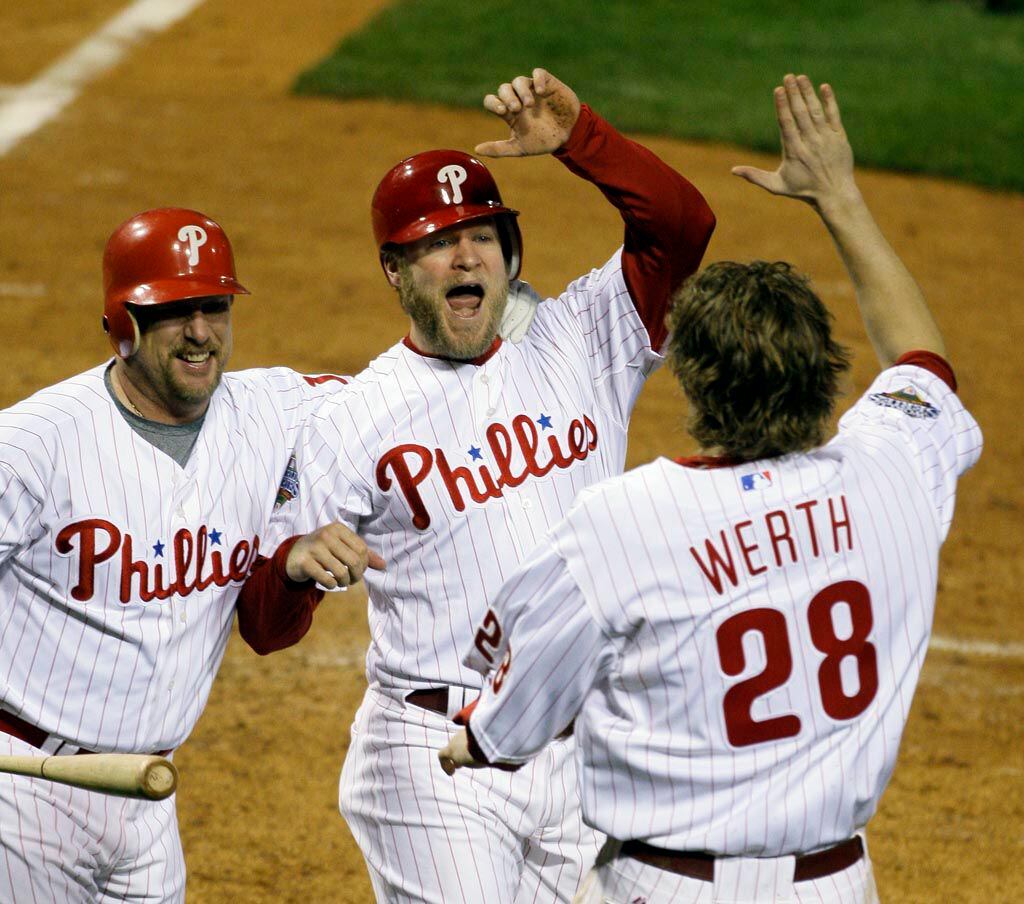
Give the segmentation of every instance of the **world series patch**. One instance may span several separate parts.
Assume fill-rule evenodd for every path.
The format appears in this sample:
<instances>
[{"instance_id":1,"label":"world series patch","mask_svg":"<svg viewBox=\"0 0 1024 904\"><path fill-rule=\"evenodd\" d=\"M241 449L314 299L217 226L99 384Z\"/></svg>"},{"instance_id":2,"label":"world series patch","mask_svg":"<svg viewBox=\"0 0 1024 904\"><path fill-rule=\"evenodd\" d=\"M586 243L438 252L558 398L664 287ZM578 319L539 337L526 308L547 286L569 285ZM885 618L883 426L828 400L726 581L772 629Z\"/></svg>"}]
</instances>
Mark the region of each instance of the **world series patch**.
<instances>
[{"instance_id":1,"label":"world series patch","mask_svg":"<svg viewBox=\"0 0 1024 904\"><path fill-rule=\"evenodd\" d=\"M290 459L278 490L274 508L276 509L280 507L298 495L299 487L295 456L293 455Z\"/></svg>"},{"instance_id":2,"label":"world series patch","mask_svg":"<svg viewBox=\"0 0 1024 904\"><path fill-rule=\"evenodd\" d=\"M902 389L890 392L870 394L869 400L881 406L895 408L912 417L919 418L936 418L941 411L926 400L922 399L915 388L911 384Z\"/></svg>"}]
</instances>

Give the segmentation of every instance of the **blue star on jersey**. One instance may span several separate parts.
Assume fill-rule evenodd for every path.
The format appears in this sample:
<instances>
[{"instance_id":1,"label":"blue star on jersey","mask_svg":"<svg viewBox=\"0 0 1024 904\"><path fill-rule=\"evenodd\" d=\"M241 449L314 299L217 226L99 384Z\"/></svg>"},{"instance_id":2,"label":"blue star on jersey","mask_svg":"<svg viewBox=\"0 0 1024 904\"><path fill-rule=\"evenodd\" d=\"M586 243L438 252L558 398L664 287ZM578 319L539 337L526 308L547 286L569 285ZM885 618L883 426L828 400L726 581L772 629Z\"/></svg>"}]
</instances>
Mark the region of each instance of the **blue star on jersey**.
<instances>
[{"instance_id":1,"label":"blue star on jersey","mask_svg":"<svg viewBox=\"0 0 1024 904\"><path fill-rule=\"evenodd\" d=\"M552 429L552 422L550 417L542 412L540 416L537 420L537 423L544 429Z\"/></svg>"},{"instance_id":2,"label":"blue star on jersey","mask_svg":"<svg viewBox=\"0 0 1024 904\"><path fill-rule=\"evenodd\" d=\"M164 548L165 546L159 539L153 546L155 556L159 557L163 557Z\"/></svg>"},{"instance_id":3,"label":"blue star on jersey","mask_svg":"<svg viewBox=\"0 0 1024 904\"><path fill-rule=\"evenodd\" d=\"M221 545L221 532L215 529L210 531L209 536L212 544L217 545Z\"/></svg>"},{"instance_id":4,"label":"blue star on jersey","mask_svg":"<svg viewBox=\"0 0 1024 904\"><path fill-rule=\"evenodd\" d=\"M473 460L482 460L483 456L480 448L476 446L471 446L468 453Z\"/></svg>"}]
</instances>

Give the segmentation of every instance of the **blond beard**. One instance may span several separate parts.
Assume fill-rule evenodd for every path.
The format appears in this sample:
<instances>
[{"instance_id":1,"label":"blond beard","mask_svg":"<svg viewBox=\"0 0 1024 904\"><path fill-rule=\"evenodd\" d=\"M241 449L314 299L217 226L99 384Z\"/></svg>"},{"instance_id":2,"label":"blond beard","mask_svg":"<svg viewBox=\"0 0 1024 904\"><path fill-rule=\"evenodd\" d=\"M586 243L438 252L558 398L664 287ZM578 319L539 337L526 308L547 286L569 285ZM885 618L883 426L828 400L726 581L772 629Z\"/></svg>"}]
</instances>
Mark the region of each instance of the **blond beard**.
<instances>
[{"instance_id":1,"label":"blond beard","mask_svg":"<svg viewBox=\"0 0 1024 904\"><path fill-rule=\"evenodd\" d=\"M483 354L494 341L508 300L509 286L507 279L497 290L497 296L487 317L485 328L478 338L461 339L450 332L441 309L432 298L419 290L408 266L404 262L399 265L400 279L398 290L400 303L404 312L411 318L429 346L430 353L442 357L460 360L471 360ZM445 303L442 295L441 305Z\"/></svg>"}]
</instances>

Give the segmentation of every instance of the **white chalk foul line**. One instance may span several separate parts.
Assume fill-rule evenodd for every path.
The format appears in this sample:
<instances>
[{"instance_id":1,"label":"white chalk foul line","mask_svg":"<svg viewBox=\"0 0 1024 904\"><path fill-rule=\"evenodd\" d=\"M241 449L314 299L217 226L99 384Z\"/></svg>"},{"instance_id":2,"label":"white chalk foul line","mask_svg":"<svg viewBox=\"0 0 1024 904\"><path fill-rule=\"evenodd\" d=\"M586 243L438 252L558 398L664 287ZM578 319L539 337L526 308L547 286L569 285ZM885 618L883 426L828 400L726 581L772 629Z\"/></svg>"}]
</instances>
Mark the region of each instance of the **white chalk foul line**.
<instances>
[{"instance_id":1,"label":"white chalk foul line","mask_svg":"<svg viewBox=\"0 0 1024 904\"><path fill-rule=\"evenodd\" d=\"M53 64L30 82L6 91L0 103L0 156L5 155L21 140L55 117L74 100L83 86L116 65L129 49L145 36L165 29L188 14L205 0L137 0L109 21L100 29Z\"/></svg>"},{"instance_id":2,"label":"white chalk foul line","mask_svg":"<svg viewBox=\"0 0 1024 904\"><path fill-rule=\"evenodd\" d=\"M7 297L22 297L41 298L46 296L46 285L42 283L26 283L0 282L0 298Z\"/></svg>"},{"instance_id":3,"label":"white chalk foul line","mask_svg":"<svg viewBox=\"0 0 1024 904\"><path fill-rule=\"evenodd\" d=\"M1024 659L1024 644L1011 642L999 643L989 641L957 639L934 635L930 639L930 649L939 651L999 658Z\"/></svg>"}]
</instances>

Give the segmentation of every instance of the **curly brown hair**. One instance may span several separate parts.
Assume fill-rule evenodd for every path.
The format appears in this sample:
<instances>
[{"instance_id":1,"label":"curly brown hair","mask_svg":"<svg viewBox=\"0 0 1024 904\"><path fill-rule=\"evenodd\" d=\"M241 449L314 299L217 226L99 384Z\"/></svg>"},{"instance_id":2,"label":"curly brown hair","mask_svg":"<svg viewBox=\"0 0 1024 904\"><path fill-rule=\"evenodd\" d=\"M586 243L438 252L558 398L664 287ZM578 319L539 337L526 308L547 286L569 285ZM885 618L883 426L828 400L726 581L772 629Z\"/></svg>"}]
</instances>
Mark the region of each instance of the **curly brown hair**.
<instances>
[{"instance_id":1,"label":"curly brown hair","mask_svg":"<svg viewBox=\"0 0 1024 904\"><path fill-rule=\"evenodd\" d=\"M840 380L851 364L848 350L831 338L831 316L806 279L785 262L756 261L749 264L718 261L692 277L678 289L669 316L668 362L691 404L687 428L703 447L739 460L753 460L806 450L821 444L839 392Z\"/></svg>"}]
</instances>

